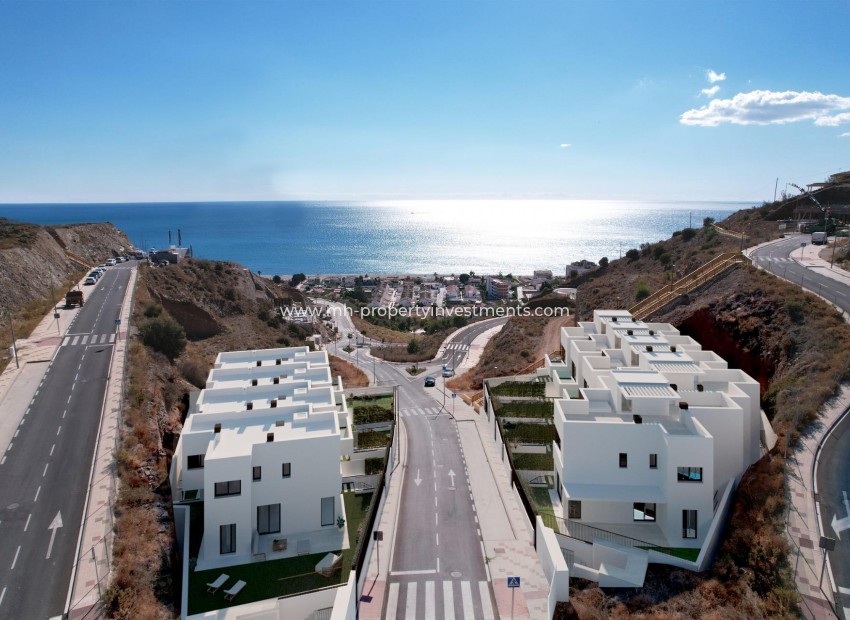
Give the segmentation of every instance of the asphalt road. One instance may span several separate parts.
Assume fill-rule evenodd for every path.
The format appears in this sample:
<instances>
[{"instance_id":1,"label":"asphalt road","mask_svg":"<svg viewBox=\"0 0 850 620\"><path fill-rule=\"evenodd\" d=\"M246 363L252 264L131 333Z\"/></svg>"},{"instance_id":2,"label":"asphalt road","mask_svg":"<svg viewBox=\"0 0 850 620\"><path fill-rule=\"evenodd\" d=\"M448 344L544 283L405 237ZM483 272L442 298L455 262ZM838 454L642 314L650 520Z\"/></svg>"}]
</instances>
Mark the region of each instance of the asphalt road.
<instances>
[{"instance_id":1,"label":"asphalt road","mask_svg":"<svg viewBox=\"0 0 850 620\"><path fill-rule=\"evenodd\" d=\"M461 364L468 354L471 342L482 333L498 325L503 325L508 321L508 317L501 317L501 318L474 323L460 330L454 334L446 345L442 356L435 359L434 362L454 368Z\"/></svg>"},{"instance_id":2,"label":"asphalt road","mask_svg":"<svg viewBox=\"0 0 850 620\"><path fill-rule=\"evenodd\" d=\"M495 601L484 563L483 548L455 422L425 390L422 377L410 378L402 368L380 362L376 367L380 383L398 383L400 423L404 425L408 439L406 467L404 471L396 534L384 608L386 619L441 618L495 618Z\"/></svg>"},{"instance_id":3,"label":"asphalt road","mask_svg":"<svg viewBox=\"0 0 850 620\"><path fill-rule=\"evenodd\" d=\"M817 471L818 501L825 536L836 539L834 550L828 553L829 560L837 591L836 600L839 613L843 613L846 620L850 615L845 610L850 608L850 500L850 415L838 425L823 445ZM809 235L791 237L752 252L752 257L757 265L828 299L840 307L846 312L850 312L850 287L843 282L824 276L822 268L813 269L799 264L788 256L804 242L809 243ZM831 586L825 577L821 585L825 589ZM817 572L820 576L821 567L817 567Z\"/></svg>"},{"instance_id":4,"label":"asphalt road","mask_svg":"<svg viewBox=\"0 0 850 620\"><path fill-rule=\"evenodd\" d=\"M36 393L0 466L0 601L0 618L28 618L39 619L61 616L64 612L75 557L115 335L115 326L129 279L129 264L109 268L97 285L84 287L85 305L80 309Z\"/></svg>"}]
</instances>

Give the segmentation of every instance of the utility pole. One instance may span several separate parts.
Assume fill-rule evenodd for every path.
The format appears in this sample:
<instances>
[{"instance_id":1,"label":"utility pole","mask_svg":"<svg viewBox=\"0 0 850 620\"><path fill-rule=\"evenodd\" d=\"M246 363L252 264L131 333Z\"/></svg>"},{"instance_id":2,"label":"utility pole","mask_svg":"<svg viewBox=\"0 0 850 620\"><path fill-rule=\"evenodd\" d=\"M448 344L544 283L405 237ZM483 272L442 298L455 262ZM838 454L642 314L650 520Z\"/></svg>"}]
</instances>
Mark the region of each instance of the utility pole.
<instances>
[{"instance_id":1,"label":"utility pole","mask_svg":"<svg viewBox=\"0 0 850 620\"><path fill-rule=\"evenodd\" d=\"M10 326L10 330L12 343L12 347L15 359L16 364L16 368L19 368L19 363L16 344L14 331L13 328L13 317L11 311L9 315Z\"/></svg>"},{"instance_id":2,"label":"utility pole","mask_svg":"<svg viewBox=\"0 0 850 620\"><path fill-rule=\"evenodd\" d=\"M778 184L779 178L777 177L775 185L774 196L773 201L776 202L776 197L778 186Z\"/></svg>"},{"instance_id":3,"label":"utility pole","mask_svg":"<svg viewBox=\"0 0 850 620\"><path fill-rule=\"evenodd\" d=\"M57 335L61 336L61 332L59 324L59 314L57 310L57 307L55 295L53 282L51 277L51 294L54 312L53 313L54 317L56 320L57 331Z\"/></svg>"}]
</instances>

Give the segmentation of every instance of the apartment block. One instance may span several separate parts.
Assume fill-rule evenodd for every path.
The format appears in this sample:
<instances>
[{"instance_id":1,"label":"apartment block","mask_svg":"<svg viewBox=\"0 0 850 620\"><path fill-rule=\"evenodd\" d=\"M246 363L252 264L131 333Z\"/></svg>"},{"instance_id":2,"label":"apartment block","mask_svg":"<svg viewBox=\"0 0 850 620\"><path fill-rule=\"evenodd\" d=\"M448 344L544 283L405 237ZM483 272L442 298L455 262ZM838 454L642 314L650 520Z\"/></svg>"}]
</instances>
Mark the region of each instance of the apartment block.
<instances>
[{"instance_id":1,"label":"apartment block","mask_svg":"<svg viewBox=\"0 0 850 620\"><path fill-rule=\"evenodd\" d=\"M176 503L204 502L204 533L197 565L198 570L250 562L259 555L310 553L347 547L345 528L337 527L337 518L344 515L341 493L341 457L352 454L351 417L340 380L333 380L325 351L311 352L306 346L263 350L220 353L203 389L192 396L190 407L172 463L170 475Z\"/></svg>"},{"instance_id":2,"label":"apartment block","mask_svg":"<svg viewBox=\"0 0 850 620\"><path fill-rule=\"evenodd\" d=\"M776 440L761 409L759 383L741 370L730 369L724 360L669 324L638 322L624 310L595 310L592 321L561 329L561 360L555 363L547 358L546 396L555 397L554 418L557 436L553 449L557 492L567 524L580 523L669 547L701 547L713 526L720 501L737 483L744 471Z\"/></svg>"},{"instance_id":3,"label":"apartment block","mask_svg":"<svg viewBox=\"0 0 850 620\"><path fill-rule=\"evenodd\" d=\"M510 281L493 277L487 277L486 282L486 289L488 298L495 299L510 299L511 295L511 285Z\"/></svg>"}]
</instances>

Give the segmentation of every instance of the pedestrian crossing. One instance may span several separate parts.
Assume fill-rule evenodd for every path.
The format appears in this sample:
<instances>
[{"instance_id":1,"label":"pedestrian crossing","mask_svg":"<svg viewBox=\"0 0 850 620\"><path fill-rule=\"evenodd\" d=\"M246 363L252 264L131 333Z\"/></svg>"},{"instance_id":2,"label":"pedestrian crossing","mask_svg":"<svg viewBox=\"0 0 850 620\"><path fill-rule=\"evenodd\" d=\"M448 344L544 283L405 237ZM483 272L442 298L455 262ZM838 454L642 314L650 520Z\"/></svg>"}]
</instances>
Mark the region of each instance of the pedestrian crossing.
<instances>
[{"instance_id":1,"label":"pedestrian crossing","mask_svg":"<svg viewBox=\"0 0 850 620\"><path fill-rule=\"evenodd\" d=\"M421 582L415 581L390 583L384 618L388 620L435 620L439 618L445 620L495 620L495 615L488 581L445 580L441 583L433 580Z\"/></svg>"},{"instance_id":2,"label":"pedestrian crossing","mask_svg":"<svg viewBox=\"0 0 850 620\"><path fill-rule=\"evenodd\" d=\"M468 349L467 344L462 342L452 342L446 345L445 350L450 351L456 350L460 351L464 351Z\"/></svg>"},{"instance_id":3,"label":"pedestrian crossing","mask_svg":"<svg viewBox=\"0 0 850 620\"><path fill-rule=\"evenodd\" d=\"M73 346L80 345L84 346L93 345L114 344L116 336L114 332L113 333L103 334L87 334L69 335L64 338L61 346Z\"/></svg>"},{"instance_id":4,"label":"pedestrian crossing","mask_svg":"<svg viewBox=\"0 0 850 620\"><path fill-rule=\"evenodd\" d=\"M441 411L441 407L432 407L428 408L413 408L401 409L398 414L402 417L427 416L432 415L438 415Z\"/></svg>"},{"instance_id":5,"label":"pedestrian crossing","mask_svg":"<svg viewBox=\"0 0 850 620\"><path fill-rule=\"evenodd\" d=\"M765 262L788 263L796 263L797 261L791 258L787 257L767 257L757 256L752 258L757 262Z\"/></svg>"}]
</instances>

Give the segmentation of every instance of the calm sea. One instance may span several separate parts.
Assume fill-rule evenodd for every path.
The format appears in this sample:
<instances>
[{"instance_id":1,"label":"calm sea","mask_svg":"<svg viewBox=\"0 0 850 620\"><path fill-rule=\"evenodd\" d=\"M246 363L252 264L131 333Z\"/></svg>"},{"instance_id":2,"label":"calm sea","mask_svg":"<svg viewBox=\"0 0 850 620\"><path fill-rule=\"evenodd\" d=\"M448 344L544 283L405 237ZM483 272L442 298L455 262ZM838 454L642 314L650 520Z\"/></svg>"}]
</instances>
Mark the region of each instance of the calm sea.
<instances>
[{"instance_id":1,"label":"calm sea","mask_svg":"<svg viewBox=\"0 0 850 620\"><path fill-rule=\"evenodd\" d=\"M43 224L109 221L125 232L139 248L163 248L176 243L179 228L184 245L191 245L196 256L235 261L263 274L320 273L380 274L397 273L499 273L529 274L535 269L549 269L562 274L567 263L582 259L615 258L641 243L661 240L690 225L699 228L706 216L719 220L752 203L685 202L659 203L569 200L565 201L393 201L362 203L324 202L284 202L61 204L0 205L0 217Z\"/></svg>"}]
</instances>

